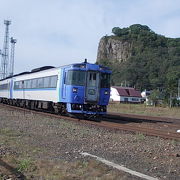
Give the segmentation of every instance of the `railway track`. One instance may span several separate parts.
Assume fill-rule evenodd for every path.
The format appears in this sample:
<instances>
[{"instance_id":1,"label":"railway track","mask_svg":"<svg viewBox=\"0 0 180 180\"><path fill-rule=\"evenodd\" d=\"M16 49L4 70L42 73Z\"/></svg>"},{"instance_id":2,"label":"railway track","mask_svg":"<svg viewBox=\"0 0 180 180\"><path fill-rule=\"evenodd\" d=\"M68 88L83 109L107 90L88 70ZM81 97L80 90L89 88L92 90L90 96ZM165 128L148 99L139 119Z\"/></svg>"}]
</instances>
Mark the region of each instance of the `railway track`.
<instances>
[{"instance_id":1,"label":"railway track","mask_svg":"<svg viewBox=\"0 0 180 180\"><path fill-rule=\"evenodd\" d=\"M126 114L118 113L109 113L105 116L108 118L109 117L112 119L119 119L120 116L122 120L123 119L127 121L128 121L129 118L131 122L133 118L134 120L135 122L137 118L138 120L138 122L143 121L154 122L152 121L162 122L173 123L180 124L180 119L173 118L163 117L146 116L144 115Z\"/></svg>"},{"instance_id":2,"label":"railway track","mask_svg":"<svg viewBox=\"0 0 180 180\"><path fill-rule=\"evenodd\" d=\"M166 139L169 139L180 140L180 133L177 133L174 129L174 132L173 132L169 130L158 129L150 127L139 126L138 125L143 122L144 123L148 126L148 123L156 122L157 124L160 123L164 125L168 124L169 128L173 127L175 129L180 129L180 120L176 119L173 121L172 117L171 119L165 118L165 120L158 118L143 116L136 116L134 119L131 114L130 116L126 115L123 116L122 113L119 117L116 113L115 117L114 114L109 114L101 119L99 122L81 119L81 120L75 118L53 114L45 112L31 110L13 106L8 105L0 104L0 106L5 106L12 109L21 111L25 112L29 112L39 114L56 118L67 119L73 121L79 122L80 123L84 123L97 126L103 127L109 129L115 129L120 130L133 132L137 133L141 133L147 135L159 137Z\"/></svg>"},{"instance_id":3,"label":"railway track","mask_svg":"<svg viewBox=\"0 0 180 180\"><path fill-rule=\"evenodd\" d=\"M133 125L123 124L124 125L120 124L116 125L105 121L103 121L102 124L105 127L114 127L112 128L123 130L135 132L142 133L146 135L148 135L160 137L167 139L173 139L180 140L180 134L166 131L153 129L149 128L141 127L137 127Z\"/></svg>"},{"instance_id":4,"label":"railway track","mask_svg":"<svg viewBox=\"0 0 180 180\"><path fill-rule=\"evenodd\" d=\"M116 123L134 123L134 125L139 125L145 123L151 125L159 124L157 125L159 126L165 126L171 129L180 129L180 119L176 119L160 117L155 117L145 116L125 114L117 114L115 115L112 113L108 114L107 114L105 118L105 121L108 121Z\"/></svg>"}]
</instances>

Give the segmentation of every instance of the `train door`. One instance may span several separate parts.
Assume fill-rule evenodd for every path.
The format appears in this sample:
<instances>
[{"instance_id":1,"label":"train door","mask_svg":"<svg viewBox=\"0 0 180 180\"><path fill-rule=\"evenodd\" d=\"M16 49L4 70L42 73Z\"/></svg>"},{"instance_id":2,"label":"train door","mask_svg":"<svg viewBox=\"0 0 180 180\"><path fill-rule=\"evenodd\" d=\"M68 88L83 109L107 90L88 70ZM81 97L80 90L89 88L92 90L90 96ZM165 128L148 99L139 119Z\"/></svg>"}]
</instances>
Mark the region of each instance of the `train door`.
<instances>
[{"instance_id":1,"label":"train door","mask_svg":"<svg viewBox=\"0 0 180 180\"><path fill-rule=\"evenodd\" d=\"M7 81L7 91L6 96L9 100L10 96L10 81Z\"/></svg>"},{"instance_id":2,"label":"train door","mask_svg":"<svg viewBox=\"0 0 180 180\"><path fill-rule=\"evenodd\" d=\"M62 80L63 78L62 83L62 98L65 99L66 99L66 82L67 70L64 69L62 72L62 78L63 76Z\"/></svg>"},{"instance_id":3,"label":"train door","mask_svg":"<svg viewBox=\"0 0 180 180\"><path fill-rule=\"evenodd\" d=\"M87 80L86 89L85 93L86 91L85 97L86 95L86 101L89 102L97 102L99 97L99 73L94 71L88 71L87 74Z\"/></svg>"}]
</instances>

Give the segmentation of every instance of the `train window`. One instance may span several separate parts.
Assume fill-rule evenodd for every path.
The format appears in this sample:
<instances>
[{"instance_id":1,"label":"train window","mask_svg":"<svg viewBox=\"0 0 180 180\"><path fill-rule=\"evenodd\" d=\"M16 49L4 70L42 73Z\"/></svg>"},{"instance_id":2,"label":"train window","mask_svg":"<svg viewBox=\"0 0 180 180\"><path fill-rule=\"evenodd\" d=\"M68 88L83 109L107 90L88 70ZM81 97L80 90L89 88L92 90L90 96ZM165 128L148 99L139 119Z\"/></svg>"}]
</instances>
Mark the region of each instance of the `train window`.
<instances>
[{"instance_id":1,"label":"train window","mask_svg":"<svg viewBox=\"0 0 180 180\"><path fill-rule=\"evenodd\" d=\"M26 88L29 89L31 88L31 81L33 80L27 80L26 83Z\"/></svg>"},{"instance_id":2,"label":"train window","mask_svg":"<svg viewBox=\"0 0 180 180\"><path fill-rule=\"evenodd\" d=\"M24 89L25 87L25 82L23 81L19 81L19 89Z\"/></svg>"},{"instance_id":3,"label":"train window","mask_svg":"<svg viewBox=\"0 0 180 180\"><path fill-rule=\"evenodd\" d=\"M96 86L97 80L96 82L97 74L96 76L97 72L95 72L89 71L88 74L89 78L88 85L91 86Z\"/></svg>"},{"instance_id":4,"label":"train window","mask_svg":"<svg viewBox=\"0 0 180 180\"><path fill-rule=\"evenodd\" d=\"M89 79L90 81L92 78L92 74L90 74Z\"/></svg>"},{"instance_id":5,"label":"train window","mask_svg":"<svg viewBox=\"0 0 180 180\"><path fill-rule=\"evenodd\" d=\"M48 76L50 77L45 77L33 79L31 79L23 81L18 81L14 83L14 89L24 89L22 88L27 89L42 88L56 88L57 84L58 76ZM7 88L9 87L7 83Z\"/></svg>"},{"instance_id":6,"label":"train window","mask_svg":"<svg viewBox=\"0 0 180 180\"><path fill-rule=\"evenodd\" d=\"M14 89L19 89L19 81L17 82L15 82L14 85Z\"/></svg>"},{"instance_id":7,"label":"train window","mask_svg":"<svg viewBox=\"0 0 180 180\"><path fill-rule=\"evenodd\" d=\"M25 80L24 83L24 87L26 90L27 86L27 80Z\"/></svg>"},{"instance_id":8,"label":"train window","mask_svg":"<svg viewBox=\"0 0 180 180\"><path fill-rule=\"evenodd\" d=\"M42 87L47 88L48 88L50 84L50 77L46 77L42 79L44 79L44 86Z\"/></svg>"},{"instance_id":9,"label":"train window","mask_svg":"<svg viewBox=\"0 0 180 180\"><path fill-rule=\"evenodd\" d=\"M24 89L30 89L31 87L31 83L30 85L31 80L25 80L24 83Z\"/></svg>"},{"instance_id":10,"label":"train window","mask_svg":"<svg viewBox=\"0 0 180 180\"><path fill-rule=\"evenodd\" d=\"M106 73L101 73L101 88L110 88L110 74Z\"/></svg>"},{"instance_id":11,"label":"train window","mask_svg":"<svg viewBox=\"0 0 180 180\"><path fill-rule=\"evenodd\" d=\"M66 84L66 79L67 73L65 71L64 76L64 84Z\"/></svg>"},{"instance_id":12,"label":"train window","mask_svg":"<svg viewBox=\"0 0 180 180\"><path fill-rule=\"evenodd\" d=\"M0 86L0 90L7 90L9 88L9 84L7 83L5 84L1 84Z\"/></svg>"},{"instance_id":13,"label":"train window","mask_svg":"<svg viewBox=\"0 0 180 180\"><path fill-rule=\"evenodd\" d=\"M50 86L48 87L52 88L56 88L57 84L57 76L51 76L50 79Z\"/></svg>"},{"instance_id":14,"label":"train window","mask_svg":"<svg viewBox=\"0 0 180 180\"><path fill-rule=\"evenodd\" d=\"M84 86L85 84L85 80L86 72L84 71L73 70L69 70L67 74L66 83L67 85L71 85Z\"/></svg>"},{"instance_id":15,"label":"train window","mask_svg":"<svg viewBox=\"0 0 180 180\"><path fill-rule=\"evenodd\" d=\"M37 88L37 79L32 79L32 88Z\"/></svg>"},{"instance_id":16,"label":"train window","mask_svg":"<svg viewBox=\"0 0 180 180\"><path fill-rule=\"evenodd\" d=\"M93 76L93 80L96 80L96 73L94 73Z\"/></svg>"},{"instance_id":17,"label":"train window","mask_svg":"<svg viewBox=\"0 0 180 180\"><path fill-rule=\"evenodd\" d=\"M22 84L20 80L18 83L18 89L21 89L22 88Z\"/></svg>"},{"instance_id":18,"label":"train window","mask_svg":"<svg viewBox=\"0 0 180 180\"><path fill-rule=\"evenodd\" d=\"M42 78L38 78L37 81L37 88L43 88L44 84L44 79Z\"/></svg>"}]
</instances>

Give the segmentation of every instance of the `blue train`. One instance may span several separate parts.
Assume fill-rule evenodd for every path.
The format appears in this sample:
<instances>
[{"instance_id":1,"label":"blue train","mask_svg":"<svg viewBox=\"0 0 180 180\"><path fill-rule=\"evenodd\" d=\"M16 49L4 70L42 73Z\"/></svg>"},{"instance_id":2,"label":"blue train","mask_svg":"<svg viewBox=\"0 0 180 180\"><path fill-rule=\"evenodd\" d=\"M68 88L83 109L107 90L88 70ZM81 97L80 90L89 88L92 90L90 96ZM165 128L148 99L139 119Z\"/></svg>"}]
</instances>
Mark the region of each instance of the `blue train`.
<instances>
[{"instance_id":1,"label":"blue train","mask_svg":"<svg viewBox=\"0 0 180 180\"><path fill-rule=\"evenodd\" d=\"M69 114L89 116L94 116L106 114L106 108L108 104L110 95L110 79L111 71L106 67L100 65L88 63L86 62L63 66L56 68L49 66L47 66L35 69L30 72L24 72L2 80L0 80L0 102L8 104L27 108L32 109L40 109L53 112L60 114Z\"/></svg>"}]
</instances>

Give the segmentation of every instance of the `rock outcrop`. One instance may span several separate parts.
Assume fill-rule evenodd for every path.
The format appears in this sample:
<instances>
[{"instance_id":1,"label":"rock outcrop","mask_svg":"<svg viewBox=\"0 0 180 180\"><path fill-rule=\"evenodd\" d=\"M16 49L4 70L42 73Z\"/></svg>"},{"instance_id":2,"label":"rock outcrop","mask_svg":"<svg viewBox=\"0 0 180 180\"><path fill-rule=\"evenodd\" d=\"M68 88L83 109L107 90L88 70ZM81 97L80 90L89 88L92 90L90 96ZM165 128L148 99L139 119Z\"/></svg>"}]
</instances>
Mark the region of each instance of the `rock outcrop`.
<instances>
[{"instance_id":1,"label":"rock outcrop","mask_svg":"<svg viewBox=\"0 0 180 180\"><path fill-rule=\"evenodd\" d=\"M118 39L117 37L109 36L104 36L106 37L102 37L99 43L97 57L97 62L100 62L102 60L111 60L111 61L115 60L119 62L121 62L125 61L131 56L132 48L132 43L124 40Z\"/></svg>"}]
</instances>

